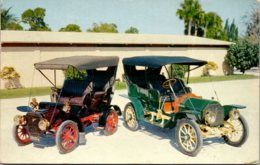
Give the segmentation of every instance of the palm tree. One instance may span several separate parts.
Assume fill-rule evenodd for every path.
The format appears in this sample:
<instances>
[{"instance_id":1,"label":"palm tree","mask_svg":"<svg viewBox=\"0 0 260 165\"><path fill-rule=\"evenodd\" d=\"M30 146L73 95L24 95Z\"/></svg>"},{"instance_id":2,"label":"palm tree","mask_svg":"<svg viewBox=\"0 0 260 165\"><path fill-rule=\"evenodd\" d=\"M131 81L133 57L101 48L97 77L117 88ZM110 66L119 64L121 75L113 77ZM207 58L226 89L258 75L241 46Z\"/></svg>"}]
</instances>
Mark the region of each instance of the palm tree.
<instances>
[{"instance_id":1,"label":"palm tree","mask_svg":"<svg viewBox=\"0 0 260 165\"><path fill-rule=\"evenodd\" d=\"M198 0L184 0L184 3L181 3L181 9L178 9L176 13L177 17L178 15L180 19L183 20L186 25L187 23L188 31L188 35L191 35L191 26L195 24L195 20L198 15L202 12L202 9L200 3L199 4Z\"/></svg>"},{"instance_id":2,"label":"palm tree","mask_svg":"<svg viewBox=\"0 0 260 165\"><path fill-rule=\"evenodd\" d=\"M1 30L4 30L8 28L8 24L12 23L10 22L15 22L17 21L17 17L14 17L16 16L10 13L11 7L7 9L2 9L1 12Z\"/></svg>"},{"instance_id":3,"label":"palm tree","mask_svg":"<svg viewBox=\"0 0 260 165\"><path fill-rule=\"evenodd\" d=\"M207 31L210 24L211 26L213 21L214 23L214 16L213 18L211 13L205 13L204 18L204 37L206 37Z\"/></svg>"},{"instance_id":4,"label":"palm tree","mask_svg":"<svg viewBox=\"0 0 260 165\"><path fill-rule=\"evenodd\" d=\"M203 27L205 24L206 19L205 21L205 19L206 15L204 11L201 11L201 12L197 14L194 18L194 28L195 30L194 35L197 36L198 36L198 29L199 27Z\"/></svg>"}]
</instances>

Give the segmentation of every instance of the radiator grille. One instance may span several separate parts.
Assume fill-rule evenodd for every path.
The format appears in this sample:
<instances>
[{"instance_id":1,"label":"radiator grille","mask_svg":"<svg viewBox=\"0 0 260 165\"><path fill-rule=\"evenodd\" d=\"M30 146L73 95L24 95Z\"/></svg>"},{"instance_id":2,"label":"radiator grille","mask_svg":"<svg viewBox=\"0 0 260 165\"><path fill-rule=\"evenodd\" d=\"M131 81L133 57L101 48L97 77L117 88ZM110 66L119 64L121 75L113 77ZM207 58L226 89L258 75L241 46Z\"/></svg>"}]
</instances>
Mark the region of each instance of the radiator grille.
<instances>
[{"instance_id":1,"label":"radiator grille","mask_svg":"<svg viewBox=\"0 0 260 165\"><path fill-rule=\"evenodd\" d=\"M28 113L26 116L29 134L32 136L37 136L37 137L41 135L42 133L43 132L39 129L38 124L41 119L41 116L38 114L32 113Z\"/></svg>"},{"instance_id":2,"label":"radiator grille","mask_svg":"<svg viewBox=\"0 0 260 165\"><path fill-rule=\"evenodd\" d=\"M207 105L203 112L203 119L205 119L206 111L210 111L214 113L215 115L216 113L216 120L215 122L210 124L212 126L222 125L224 122L224 111L223 107L219 104L210 104L208 105ZM205 123L205 120L204 121Z\"/></svg>"}]
</instances>

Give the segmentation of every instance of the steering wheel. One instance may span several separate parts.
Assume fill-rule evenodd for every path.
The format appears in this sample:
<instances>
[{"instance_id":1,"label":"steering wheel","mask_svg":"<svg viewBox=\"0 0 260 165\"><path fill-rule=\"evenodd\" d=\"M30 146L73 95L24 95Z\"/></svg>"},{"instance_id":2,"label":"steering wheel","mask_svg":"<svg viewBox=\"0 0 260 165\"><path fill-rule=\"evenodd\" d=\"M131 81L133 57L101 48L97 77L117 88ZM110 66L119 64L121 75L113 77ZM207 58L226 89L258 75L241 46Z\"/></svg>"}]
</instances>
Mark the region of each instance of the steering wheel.
<instances>
[{"instance_id":1,"label":"steering wheel","mask_svg":"<svg viewBox=\"0 0 260 165\"><path fill-rule=\"evenodd\" d=\"M163 82L162 86L164 89L168 89L170 86L171 84L173 86L176 82L177 80L174 78L170 78L172 79L169 79L164 82Z\"/></svg>"}]
</instances>

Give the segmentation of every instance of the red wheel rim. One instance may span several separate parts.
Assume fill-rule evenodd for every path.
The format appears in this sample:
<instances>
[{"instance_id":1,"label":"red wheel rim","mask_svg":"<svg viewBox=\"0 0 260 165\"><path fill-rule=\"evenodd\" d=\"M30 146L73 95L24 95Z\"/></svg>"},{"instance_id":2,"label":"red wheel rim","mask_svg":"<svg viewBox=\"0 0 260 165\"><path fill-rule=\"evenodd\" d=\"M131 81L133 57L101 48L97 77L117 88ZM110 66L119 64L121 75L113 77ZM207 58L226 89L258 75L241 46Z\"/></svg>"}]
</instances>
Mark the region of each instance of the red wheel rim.
<instances>
[{"instance_id":1,"label":"red wheel rim","mask_svg":"<svg viewBox=\"0 0 260 165\"><path fill-rule=\"evenodd\" d=\"M77 128L73 125L71 124L67 124L69 125L66 125L63 129L61 137L61 143L62 147L66 150L70 150L71 149L76 145L78 136L77 132Z\"/></svg>"},{"instance_id":2,"label":"red wheel rim","mask_svg":"<svg viewBox=\"0 0 260 165\"><path fill-rule=\"evenodd\" d=\"M110 112L107 118L106 123L106 128L105 128L107 133L111 134L115 132L117 128L118 121L118 117L116 112L114 111L110 111Z\"/></svg>"},{"instance_id":3,"label":"red wheel rim","mask_svg":"<svg viewBox=\"0 0 260 165\"><path fill-rule=\"evenodd\" d=\"M16 136L19 141L24 144L26 144L30 142L30 137L28 133L27 132L26 128L20 125L18 126L17 127L16 132Z\"/></svg>"}]
</instances>

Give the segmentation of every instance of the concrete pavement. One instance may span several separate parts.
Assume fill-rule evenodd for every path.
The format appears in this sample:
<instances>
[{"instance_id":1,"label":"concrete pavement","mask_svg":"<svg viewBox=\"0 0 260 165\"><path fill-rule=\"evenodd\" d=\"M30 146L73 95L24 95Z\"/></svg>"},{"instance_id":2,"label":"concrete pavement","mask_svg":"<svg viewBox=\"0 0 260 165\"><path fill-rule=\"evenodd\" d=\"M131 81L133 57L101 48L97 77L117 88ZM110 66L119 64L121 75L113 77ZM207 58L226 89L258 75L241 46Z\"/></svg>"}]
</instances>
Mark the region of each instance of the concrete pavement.
<instances>
[{"instance_id":1,"label":"concrete pavement","mask_svg":"<svg viewBox=\"0 0 260 165\"><path fill-rule=\"evenodd\" d=\"M90 128L86 134L87 144L78 146L73 152L63 155L59 154L53 138L48 138L42 143L46 146L42 148L37 147L32 144L26 146L20 147L16 144L12 137L13 118L16 114L23 113L16 110L16 106L27 105L29 98L23 98L0 100L0 120L1 124L0 141L0 162L3 163L152 163L168 163L172 164L201 163L241 163L239 164L248 163L259 162L259 79L252 79L209 83L191 84L194 94L200 95L206 98L216 97L213 89L215 89L221 104L238 104L245 105L248 107L240 111L247 121L249 128L249 137L247 141L243 146L238 148L227 145L222 139L210 139L204 140L204 144L200 153L195 157L190 157L185 155L178 151L173 134L174 130L163 129L147 124L142 124L140 130L133 132L127 129L123 123L123 118L121 115L119 122L118 130L113 136L106 136L94 131ZM120 90L115 93L112 103L119 105L122 111L128 100L118 95L121 93L127 94L127 90ZM37 97L38 101L48 101L50 96Z\"/></svg>"}]
</instances>

